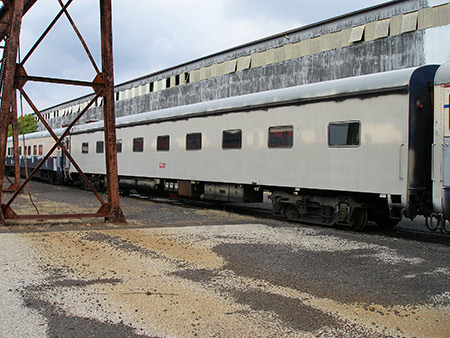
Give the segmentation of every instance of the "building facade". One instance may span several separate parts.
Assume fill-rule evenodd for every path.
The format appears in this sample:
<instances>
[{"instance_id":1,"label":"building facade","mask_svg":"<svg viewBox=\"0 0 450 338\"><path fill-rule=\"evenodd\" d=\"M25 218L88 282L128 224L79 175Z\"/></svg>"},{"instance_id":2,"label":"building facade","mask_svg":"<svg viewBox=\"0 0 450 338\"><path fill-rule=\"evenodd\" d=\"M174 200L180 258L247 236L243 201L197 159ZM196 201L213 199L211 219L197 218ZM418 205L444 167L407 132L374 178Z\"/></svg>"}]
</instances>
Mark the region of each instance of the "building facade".
<instances>
[{"instance_id":1,"label":"building facade","mask_svg":"<svg viewBox=\"0 0 450 338\"><path fill-rule=\"evenodd\" d=\"M317 82L436 63L441 64L450 60L450 45L447 40L450 35L450 1L430 0L396 0L268 37L154 73L115 86L116 113L117 117L257 92ZM41 112L53 128L58 128L69 124L80 110L84 109L94 95L88 95L48 108ZM100 98L87 112L79 123L102 119L102 102Z\"/></svg>"}]
</instances>

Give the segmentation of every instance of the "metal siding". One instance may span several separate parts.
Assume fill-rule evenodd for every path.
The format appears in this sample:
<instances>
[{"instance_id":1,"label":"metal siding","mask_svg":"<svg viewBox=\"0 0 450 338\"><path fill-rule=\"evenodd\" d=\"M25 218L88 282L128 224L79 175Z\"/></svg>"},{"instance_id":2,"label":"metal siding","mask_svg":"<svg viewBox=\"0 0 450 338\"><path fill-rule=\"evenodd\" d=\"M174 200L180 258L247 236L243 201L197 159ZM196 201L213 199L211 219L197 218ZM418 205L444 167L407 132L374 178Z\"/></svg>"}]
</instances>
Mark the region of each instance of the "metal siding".
<instances>
[{"instance_id":1,"label":"metal siding","mask_svg":"<svg viewBox=\"0 0 450 338\"><path fill-rule=\"evenodd\" d=\"M388 37L389 33L390 21L389 19L384 19L386 20L383 20L376 22L376 25L374 35L374 39L378 39Z\"/></svg>"},{"instance_id":2,"label":"metal siding","mask_svg":"<svg viewBox=\"0 0 450 338\"><path fill-rule=\"evenodd\" d=\"M378 22L374 21L376 22L371 22L366 24L364 38L365 41L370 41L375 40L375 38L376 26Z\"/></svg>"},{"instance_id":3,"label":"metal siding","mask_svg":"<svg viewBox=\"0 0 450 338\"><path fill-rule=\"evenodd\" d=\"M146 83L143 87L143 94L147 94L150 93L150 83Z\"/></svg>"},{"instance_id":4,"label":"metal siding","mask_svg":"<svg viewBox=\"0 0 450 338\"><path fill-rule=\"evenodd\" d=\"M430 28L434 26L434 9L432 8L424 8L419 11L418 18L418 29L425 29Z\"/></svg>"},{"instance_id":5,"label":"metal siding","mask_svg":"<svg viewBox=\"0 0 450 338\"><path fill-rule=\"evenodd\" d=\"M346 47L351 45L353 44L349 43L349 38L352 30L351 28L347 28L349 29L342 30L341 35L342 33L342 38L340 48Z\"/></svg>"},{"instance_id":6,"label":"metal siding","mask_svg":"<svg viewBox=\"0 0 450 338\"><path fill-rule=\"evenodd\" d=\"M401 13L400 15L396 15L391 17L390 20L390 36L393 36L401 34L402 20L403 16Z\"/></svg>"},{"instance_id":7,"label":"metal siding","mask_svg":"<svg viewBox=\"0 0 450 338\"><path fill-rule=\"evenodd\" d=\"M450 24L450 3L445 4L447 5L443 5L435 7L433 9L434 26L441 26Z\"/></svg>"},{"instance_id":8,"label":"metal siding","mask_svg":"<svg viewBox=\"0 0 450 338\"><path fill-rule=\"evenodd\" d=\"M348 43L360 42L363 38L363 36L365 28L366 25L363 25L359 26L352 28L349 39Z\"/></svg>"},{"instance_id":9,"label":"metal siding","mask_svg":"<svg viewBox=\"0 0 450 338\"><path fill-rule=\"evenodd\" d=\"M221 76L225 74L225 68L224 63L220 63L212 66L211 71L211 77L216 77Z\"/></svg>"},{"instance_id":10,"label":"metal siding","mask_svg":"<svg viewBox=\"0 0 450 338\"><path fill-rule=\"evenodd\" d=\"M283 47L280 47L273 49L273 63L276 63L281 62L285 60L285 56L284 51L285 51Z\"/></svg>"},{"instance_id":11,"label":"metal siding","mask_svg":"<svg viewBox=\"0 0 450 338\"><path fill-rule=\"evenodd\" d=\"M293 44L294 50L297 57L302 57L308 54L309 54L309 39L307 40L303 40L299 42Z\"/></svg>"},{"instance_id":12,"label":"metal siding","mask_svg":"<svg viewBox=\"0 0 450 338\"><path fill-rule=\"evenodd\" d=\"M160 90L165 90L167 88L166 83L167 85L166 79L160 79L162 80L158 81Z\"/></svg>"},{"instance_id":13,"label":"metal siding","mask_svg":"<svg viewBox=\"0 0 450 338\"><path fill-rule=\"evenodd\" d=\"M175 76L171 76L170 79L170 88L175 87L176 83L175 78Z\"/></svg>"},{"instance_id":14,"label":"metal siding","mask_svg":"<svg viewBox=\"0 0 450 338\"><path fill-rule=\"evenodd\" d=\"M200 79L200 70L196 69L198 70L194 70L190 72L190 81L191 83L196 82L198 82Z\"/></svg>"},{"instance_id":15,"label":"metal siding","mask_svg":"<svg viewBox=\"0 0 450 338\"><path fill-rule=\"evenodd\" d=\"M265 66L264 55L263 53L256 53L251 56L251 68L255 68L262 67L264 64Z\"/></svg>"},{"instance_id":16,"label":"metal siding","mask_svg":"<svg viewBox=\"0 0 450 338\"><path fill-rule=\"evenodd\" d=\"M345 32L338 32L330 34L328 39L327 44L329 44L330 49L336 49L341 48L344 44L345 36Z\"/></svg>"},{"instance_id":17,"label":"metal siding","mask_svg":"<svg viewBox=\"0 0 450 338\"><path fill-rule=\"evenodd\" d=\"M231 60L227 62L227 70L226 68L227 74L234 73L236 71L237 61L235 60Z\"/></svg>"},{"instance_id":18,"label":"metal siding","mask_svg":"<svg viewBox=\"0 0 450 338\"><path fill-rule=\"evenodd\" d=\"M319 36L309 40L309 53L307 54L316 54L321 52L321 36Z\"/></svg>"},{"instance_id":19,"label":"metal siding","mask_svg":"<svg viewBox=\"0 0 450 338\"><path fill-rule=\"evenodd\" d=\"M401 33L404 33L413 31L417 29L417 22L418 12L414 12L412 13L404 14L402 18L401 31Z\"/></svg>"},{"instance_id":20,"label":"metal siding","mask_svg":"<svg viewBox=\"0 0 450 338\"><path fill-rule=\"evenodd\" d=\"M239 58L237 61L237 71L242 71L250 68L250 66L251 56L244 56L246 57Z\"/></svg>"},{"instance_id":21,"label":"metal siding","mask_svg":"<svg viewBox=\"0 0 450 338\"><path fill-rule=\"evenodd\" d=\"M200 80L205 80L211 78L211 66L210 66L208 67L207 67L200 69Z\"/></svg>"},{"instance_id":22,"label":"metal siding","mask_svg":"<svg viewBox=\"0 0 450 338\"><path fill-rule=\"evenodd\" d=\"M265 65L274 63L274 53L273 49L269 49L262 53L263 54L262 56L264 64Z\"/></svg>"},{"instance_id":23,"label":"metal siding","mask_svg":"<svg viewBox=\"0 0 450 338\"><path fill-rule=\"evenodd\" d=\"M295 49L294 45L292 44L287 44L282 47L284 50L285 60L289 60L295 58L296 58Z\"/></svg>"}]
</instances>

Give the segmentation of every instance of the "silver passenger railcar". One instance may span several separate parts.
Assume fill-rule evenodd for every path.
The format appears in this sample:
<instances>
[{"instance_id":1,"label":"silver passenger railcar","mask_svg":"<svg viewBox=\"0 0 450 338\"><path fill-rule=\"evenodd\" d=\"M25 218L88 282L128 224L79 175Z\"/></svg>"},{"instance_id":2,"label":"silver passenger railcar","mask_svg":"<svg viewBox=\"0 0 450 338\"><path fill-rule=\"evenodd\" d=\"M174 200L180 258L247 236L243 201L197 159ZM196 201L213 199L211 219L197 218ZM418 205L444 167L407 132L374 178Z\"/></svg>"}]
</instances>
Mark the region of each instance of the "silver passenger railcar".
<instances>
[{"instance_id":1,"label":"silver passenger railcar","mask_svg":"<svg viewBox=\"0 0 450 338\"><path fill-rule=\"evenodd\" d=\"M263 191L269 191L274 213L292 220L329 225L338 224L357 230L363 229L369 219L384 227L392 227L404 216L412 218L419 214L446 219L450 217L450 165L448 145L450 141L448 102L450 90L450 63L442 66L433 65L312 84L150 112L116 119L119 171L119 186L124 192L135 190L142 193L165 192L185 197L232 202L257 202L262 200ZM74 127L70 137L70 152L85 171L99 187L104 179L105 169L102 122ZM77 173L70 169L70 180L78 180Z\"/></svg>"}]
</instances>

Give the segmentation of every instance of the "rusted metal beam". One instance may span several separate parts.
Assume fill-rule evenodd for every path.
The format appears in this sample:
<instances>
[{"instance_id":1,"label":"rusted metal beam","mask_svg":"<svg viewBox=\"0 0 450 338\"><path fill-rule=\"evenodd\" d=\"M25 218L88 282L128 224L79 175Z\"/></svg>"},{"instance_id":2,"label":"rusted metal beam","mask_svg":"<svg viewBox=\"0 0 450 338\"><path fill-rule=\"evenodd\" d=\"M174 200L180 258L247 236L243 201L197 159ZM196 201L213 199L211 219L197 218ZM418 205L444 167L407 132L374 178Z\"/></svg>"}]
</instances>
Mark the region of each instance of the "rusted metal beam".
<instances>
[{"instance_id":1,"label":"rusted metal beam","mask_svg":"<svg viewBox=\"0 0 450 338\"><path fill-rule=\"evenodd\" d=\"M14 171L14 175L15 181L8 187L6 191L11 192L16 191L21 192L20 185L20 165L19 142L18 133L17 110L17 103L16 92L14 89L13 93L12 108L11 112L10 121L12 127L13 147Z\"/></svg>"},{"instance_id":2,"label":"rusted metal beam","mask_svg":"<svg viewBox=\"0 0 450 338\"><path fill-rule=\"evenodd\" d=\"M15 215L9 215L8 219L17 220L39 220L44 221L48 220L69 219L93 218L106 217L107 217L107 213L87 213L83 214L79 213L81 214L56 214L22 215L13 214Z\"/></svg>"},{"instance_id":3,"label":"rusted metal beam","mask_svg":"<svg viewBox=\"0 0 450 338\"><path fill-rule=\"evenodd\" d=\"M5 71L1 103L0 108L0 187L3 187L3 180L4 176L6 152L8 127L10 119L12 101L14 97L13 93L15 89L14 85L17 54L19 43L20 32L23 12L23 0L15 0L12 13L9 35L6 45L5 56L6 56ZM5 218L2 210L0 213L0 224L4 224ZM2 189L0 189L0 202L2 199Z\"/></svg>"},{"instance_id":4,"label":"rusted metal beam","mask_svg":"<svg viewBox=\"0 0 450 338\"><path fill-rule=\"evenodd\" d=\"M118 173L117 159L115 115L114 86L113 57L112 20L112 15L111 0L100 0L101 31L102 69L103 77L105 88L103 93L104 99L104 128L107 182L108 200L111 206L109 216L107 217L110 222L117 223L125 223L125 218L120 207L119 196Z\"/></svg>"},{"instance_id":5,"label":"rusted metal beam","mask_svg":"<svg viewBox=\"0 0 450 338\"><path fill-rule=\"evenodd\" d=\"M10 206L4 207L3 211L7 219L20 220L37 220L70 219L88 218L109 217L111 205L108 203L101 206L96 213L89 213L67 214L46 214L24 215L17 215Z\"/></svg>"},{"instance_id":6,"label":"rusted metal beam","mask_svg":"<svg viewBox=\"0 0 450 338\"><path fill-rule=\"evenodd\" d=\"M28 81L40 82L47 83L51 83L68 85L79 86L92 87L94 90L103 89L104 85L99 83L84 81L65 79L51 78L47 77L31 76L20 74L16 76L17 87L22 87Z\"/></svg>"}]
</instances>

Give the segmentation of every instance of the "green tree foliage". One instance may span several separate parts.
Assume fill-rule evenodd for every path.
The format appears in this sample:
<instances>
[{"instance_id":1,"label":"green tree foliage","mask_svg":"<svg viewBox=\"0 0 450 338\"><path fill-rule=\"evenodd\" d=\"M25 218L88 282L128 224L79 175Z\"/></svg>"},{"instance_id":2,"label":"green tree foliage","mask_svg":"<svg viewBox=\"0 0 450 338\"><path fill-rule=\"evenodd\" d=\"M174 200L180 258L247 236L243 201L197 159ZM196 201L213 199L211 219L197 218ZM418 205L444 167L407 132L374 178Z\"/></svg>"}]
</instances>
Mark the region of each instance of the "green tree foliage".
<instances>
[{"instance_id":1,"label":"green tree foliage","mask_svg":"<svg viewBox=\"0 0 450 338\"><path fill-rule=\"evenodd\" d=\"M18 134L20 135L24 133L25 134L35 132L38 130L38 122L36 118L33 115L29 114L30 115L26 115L18 117ZM10 124L8 131L8 136L12 136L12 127Z\"/></svg>"}]
</instances>

